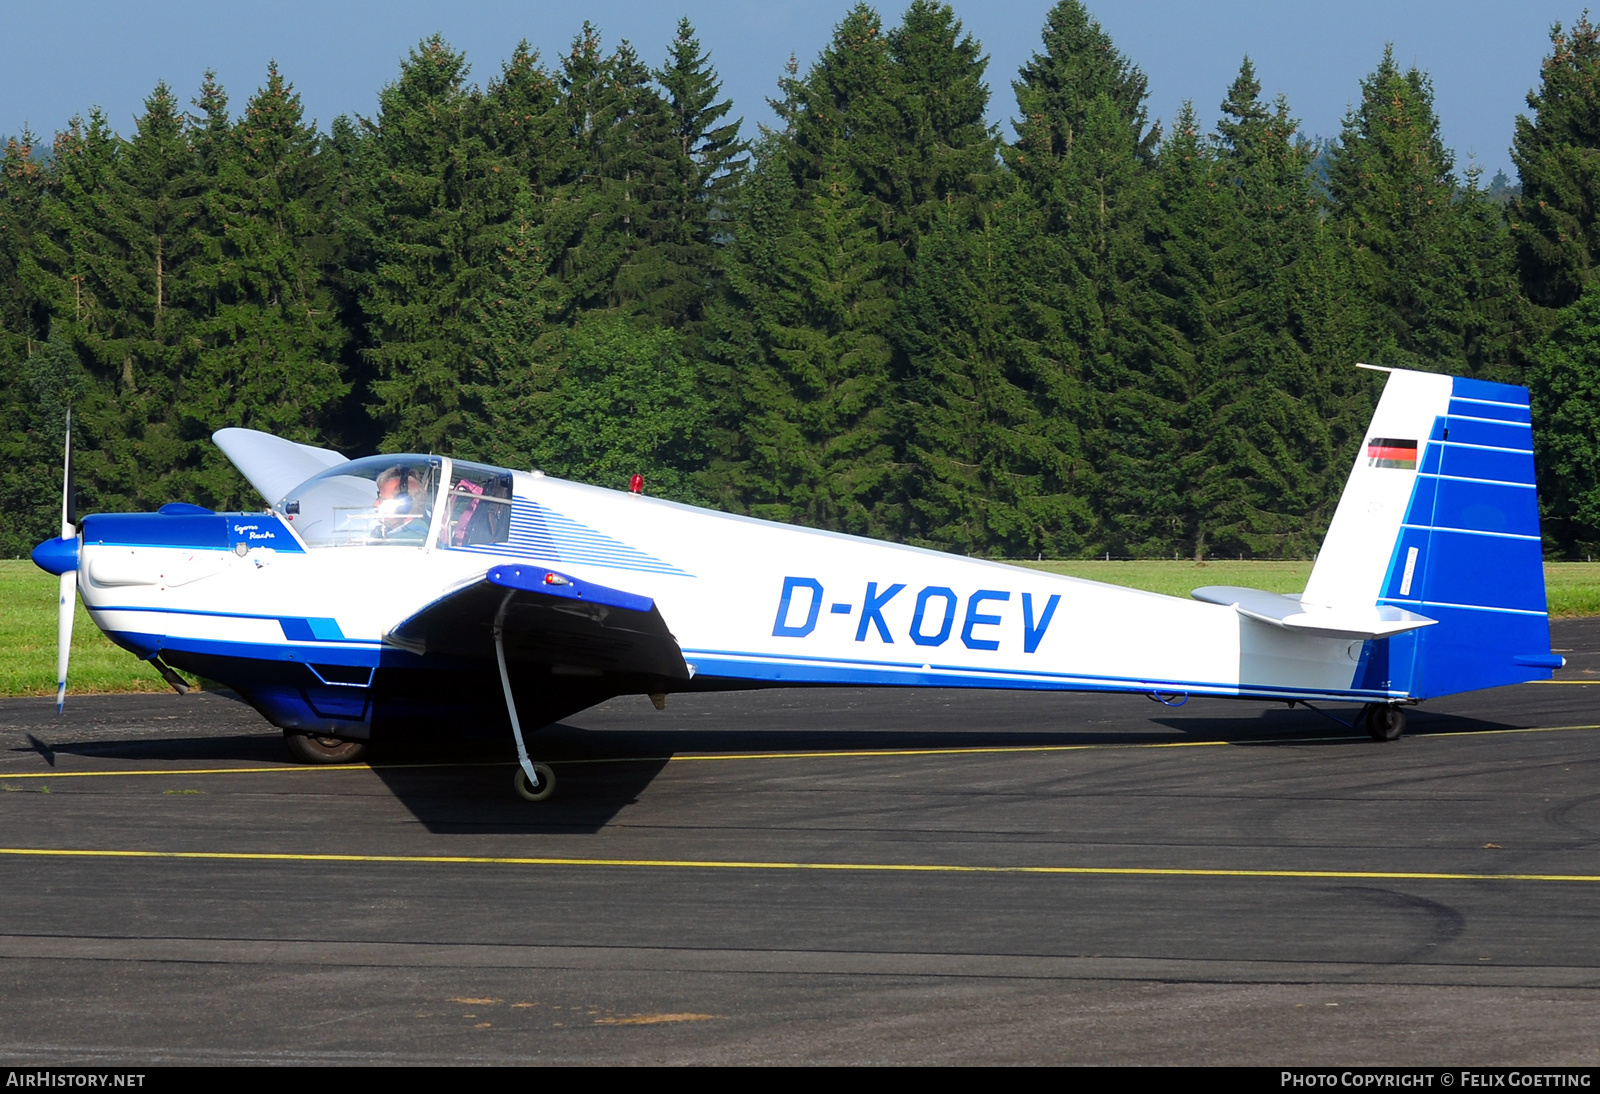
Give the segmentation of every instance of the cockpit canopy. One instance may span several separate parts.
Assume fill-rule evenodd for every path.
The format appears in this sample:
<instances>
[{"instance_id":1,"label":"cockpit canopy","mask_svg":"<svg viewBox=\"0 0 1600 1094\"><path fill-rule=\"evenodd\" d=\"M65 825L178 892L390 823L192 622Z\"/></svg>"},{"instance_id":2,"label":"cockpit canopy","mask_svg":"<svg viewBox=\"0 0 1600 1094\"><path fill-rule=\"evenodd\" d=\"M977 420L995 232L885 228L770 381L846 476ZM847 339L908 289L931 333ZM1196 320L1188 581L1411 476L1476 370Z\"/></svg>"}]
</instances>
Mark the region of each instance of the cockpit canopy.
<instances>
[{"instance_id":1,"label":"cockpit canopy","mask_svg":"<svg viewBox=\"0 0 1600 1094\"><path fill-rule=\"evenodd\" d=\"M509 538L512 479L510 471L433 456L406 454L367 457L334 466L296 486L274 507L286 517L309 547L350 546L436 546L457 547L507 542Z\"/></svg>"}]
</instances>

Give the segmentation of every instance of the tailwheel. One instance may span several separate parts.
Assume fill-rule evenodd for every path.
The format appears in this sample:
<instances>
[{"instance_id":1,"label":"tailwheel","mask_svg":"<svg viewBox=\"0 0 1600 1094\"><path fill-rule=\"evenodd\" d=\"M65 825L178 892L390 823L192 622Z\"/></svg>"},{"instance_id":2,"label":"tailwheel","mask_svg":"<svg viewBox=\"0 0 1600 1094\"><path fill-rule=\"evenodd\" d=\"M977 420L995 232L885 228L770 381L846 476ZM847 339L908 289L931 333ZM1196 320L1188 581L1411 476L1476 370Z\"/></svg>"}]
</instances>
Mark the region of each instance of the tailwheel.
<instances>
[{"instance_id":1,"label":"tailwheel","mask_svg":"<svg viewBox=\"0 0 1600 1094\"><path fill-rule=\"evenodd\" d=\"M528 772L519 764L514 775L514 787L517 794L526 801L537 802L546 800L553 794L555 787L555 778L552 770L547 764L533 762L526 765L532 768L534 778L530 779Z\"/></svg>"},{"instance_id":2,"label":"tailwheel","mask_svg":"<svg viewBox=\"0 0 1600 1094\"><path fill-rule=\"evenodd\" d=\"M1364 719L1370 736L1375 740L1384 741L1394 741L1399 739L1405 731L1406 718L1403 710L1396 706L1374 704L1369 706Z\"/></svg>"},{"instance_id":3,"label":"tailwheel","mask_svg":"<svg viewBox=\"0 0 1600 1094\"><path fill-rule=\"evenodd\" d=\"M332 764L353 763L362 759L367 753L367 743L328 736L312 735L285 731L285 742L291 754L301 762L313 764Z\"/></svg>"}]
</instances>

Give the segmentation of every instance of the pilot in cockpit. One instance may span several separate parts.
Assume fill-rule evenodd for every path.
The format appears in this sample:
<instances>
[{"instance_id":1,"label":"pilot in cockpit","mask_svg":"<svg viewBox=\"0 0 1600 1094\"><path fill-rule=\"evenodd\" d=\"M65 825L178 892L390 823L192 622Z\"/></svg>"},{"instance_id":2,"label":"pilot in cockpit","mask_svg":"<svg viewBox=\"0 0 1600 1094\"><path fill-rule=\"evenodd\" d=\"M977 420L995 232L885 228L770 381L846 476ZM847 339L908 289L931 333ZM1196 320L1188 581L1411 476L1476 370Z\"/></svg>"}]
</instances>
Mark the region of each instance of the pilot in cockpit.
<instances>
[{"instance_id":1,"label":"pilot in cockpit","mask_svg":"<svg viewBox=\"0 0 1600 1094\"><path fill-rule=\"evenodd\" d=\"M379 517L374 523L371 538L376 541L408 543L422 543L426 538L430 526L431 506L424 478L417 469L402 465L397 465L382 471L376 479L377 495L374 505Z\"/></svg>"}]
</instances>

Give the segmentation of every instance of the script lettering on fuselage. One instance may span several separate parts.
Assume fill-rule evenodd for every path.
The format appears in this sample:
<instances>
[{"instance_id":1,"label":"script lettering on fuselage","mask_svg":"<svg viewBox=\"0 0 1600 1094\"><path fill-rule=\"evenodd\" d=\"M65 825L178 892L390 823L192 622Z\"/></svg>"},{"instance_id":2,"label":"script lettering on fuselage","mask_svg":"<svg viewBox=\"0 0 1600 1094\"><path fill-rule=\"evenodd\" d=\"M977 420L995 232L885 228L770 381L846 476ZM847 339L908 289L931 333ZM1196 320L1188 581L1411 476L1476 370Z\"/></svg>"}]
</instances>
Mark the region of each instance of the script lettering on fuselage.
<instances>
[{"instance_id":1,"label":"script lettering on fuselage","mask_svg":"<svg viewBox=\"0 0 1600 1094\"><path fill-rule=\"evenodd\" d=\"M247 547L261 545L275 545L289 538L275 521L242 521L234 519L229 521L229 545L234 548L243 543Z\"/></svg>"},{"instance_id":2,"label":"script lettering on fuselage","mask_svg":"<svg viewBox=\"0 0 1600 1094\"><path fill-rule=\"evenodd\" d=\"M1036 653L1055 616L1062 596L1051 593L1041 606L1029 591L1016 598L1010 590L978 589L963 594L948 586L930 584L911 594L906 583L867 581L858 600L827 600L823 584L812 577L788 576L783 579L772 633L774 637L805 638L815 633L827 602L829 615L855 615L854 641L894 645L901 639L922 647L939 647L956 638L967 650L994 651L1014 642L1005 614L1009 605L1020 602L1020 637L1023 653ZM897 608L901 608L899 629L890 621ZM903 619L904 604L912 605L908 623Z\"/></svg>"}]
</instances>

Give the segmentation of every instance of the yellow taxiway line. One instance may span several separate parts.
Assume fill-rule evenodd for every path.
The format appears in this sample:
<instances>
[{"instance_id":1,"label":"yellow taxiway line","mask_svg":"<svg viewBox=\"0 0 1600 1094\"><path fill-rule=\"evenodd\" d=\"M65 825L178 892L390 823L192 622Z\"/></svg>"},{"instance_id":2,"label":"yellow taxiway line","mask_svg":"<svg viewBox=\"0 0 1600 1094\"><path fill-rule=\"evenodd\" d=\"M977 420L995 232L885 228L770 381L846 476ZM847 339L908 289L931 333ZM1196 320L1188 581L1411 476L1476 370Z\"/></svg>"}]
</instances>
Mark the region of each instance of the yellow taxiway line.
<instances>
[{"instance_id":1,"label":"yellow taxiway line","mask_svg":"<svg viewBox=\"0 0 1600 1094\"><path fill-rule=\"evenodd\" d=\"M1179 741L1175 742L1145 742L1125 744L1101 744L1017 746L979 746L917 749L875 749L732 753L703 753L649 757L555 761L568 764L627 762L643 760L666 760L672 762L696 762L738 760L853 758L1039 753L1055 753L1096 750L1161 749L1212 747L1233 743L1226 741Z\"/></svg>"},{"instance_id":2,"label":"yellow taxiway line","mask_svg":"<svg viewBox=\"0 0 1600 1094\"><path fill-rule=\"evenodd\" d=\"M0 848L0 856L70 858L191 860L210 861L463 865L733 870L858 872L936 874L1157 877L1178 878L1258 878L1419 881L1502 881L1600 883L1600 874L1567 874L1195 868L1038 866L726 860L397 855L131 850L101 849Z\"/></svg>"},{"instance_id":3,"label":"yellow taxiway line","mask_svg":"<svg viewBox=\"0 0 1600 1094\"><path fill-rule=\"evenodd\" d=\"M1121 743L1045 746L980 746L953 748L721 753L590 758L548 761L554 766L621 763L662 762L679 763L709 761L892 757L1065 752L1120 749L1166 749L1223 746L1234 742L1223 741ZM514 767L515 760L498 761L383 764L292 765L225 768L31 772L0 775L0 780L90 777L302 773L434 769L468 767ZM1291 738L1282 743L1323 741L1329 738Z\"/></svg>"},{"instance_id":4,"label":"yellow taxiway line","mask_svg":"<svg viewBox=\"0 0 1600 1094\"><path fill-rule=\"evenodd\" d=\"M691 754L551 760L552 766L654 762L680 763L745 760L920 757L1168 749L1320 743L1344 737L1266 738L1241 741L1191 741L1114 744L987 746L918 749L844 750ZM0 782L29 779L252 774L300 774L513 766L515 761L441 762L409 764L379 764L292 765L222 768L192 768L0 773ZM1489 735L1548 733L1600 729L1600 723L1568 726L1464 730L1426 736L1441 739Z\"/></svg>"}]
</instances>

